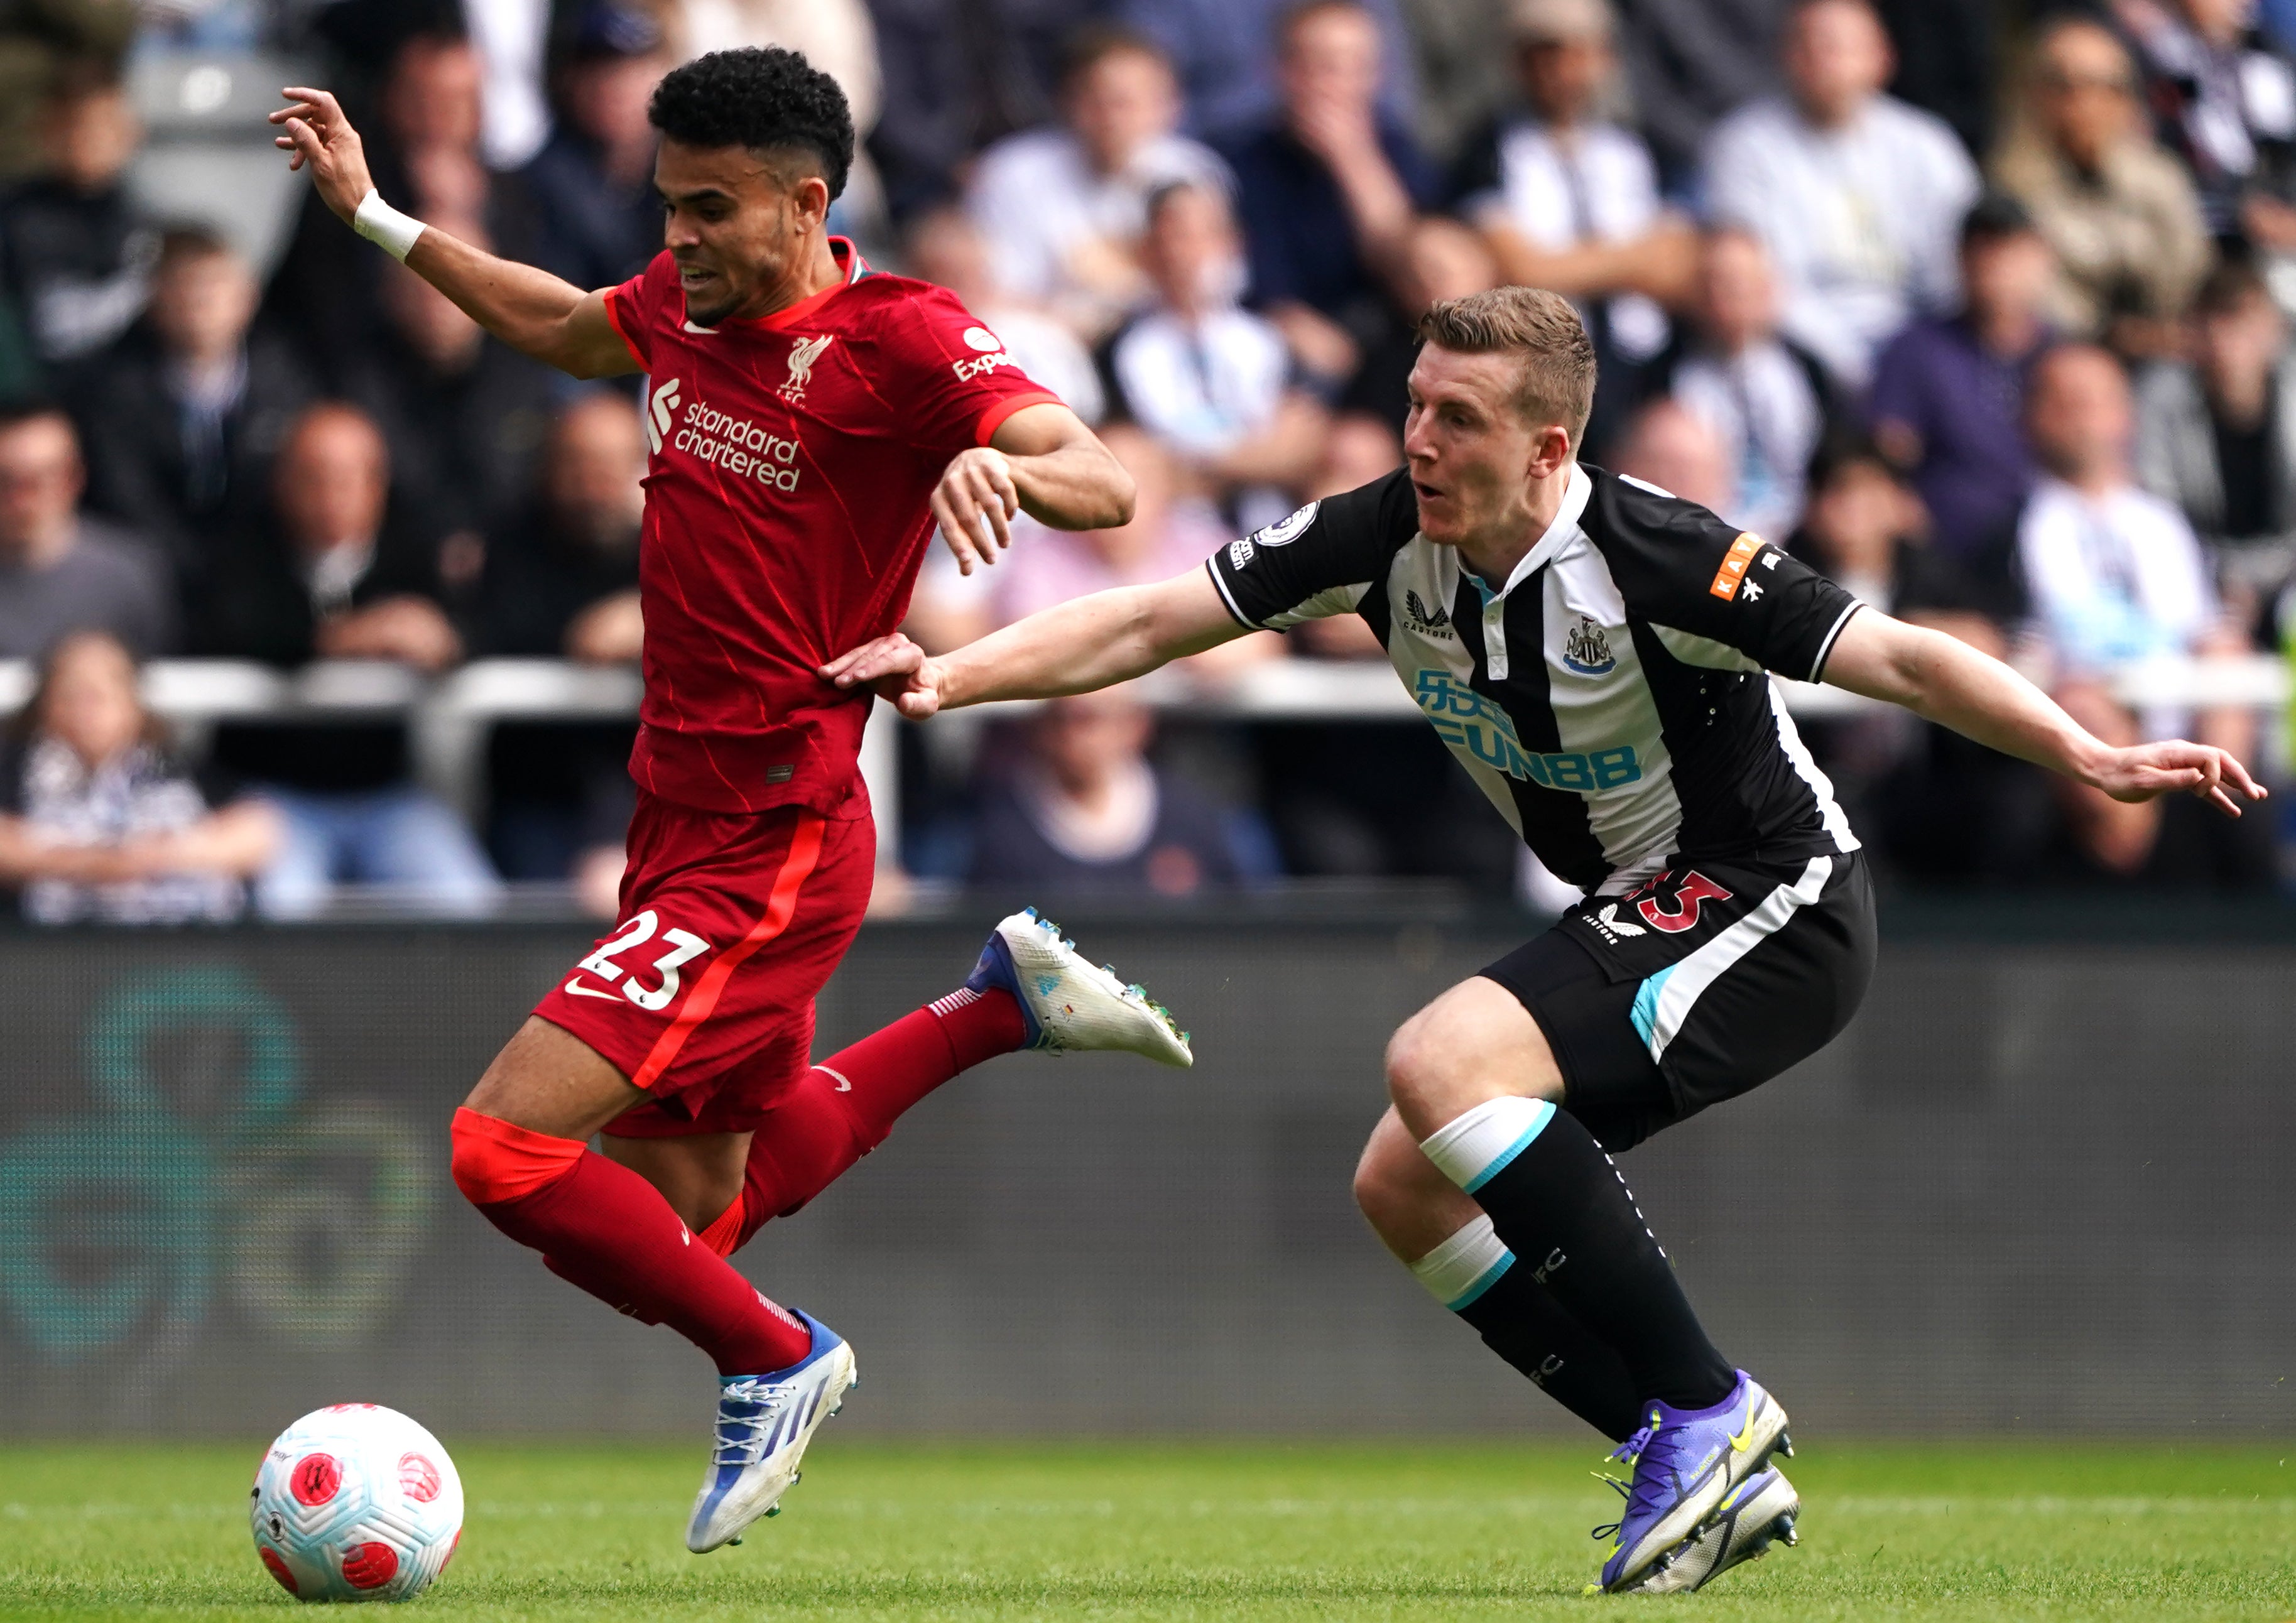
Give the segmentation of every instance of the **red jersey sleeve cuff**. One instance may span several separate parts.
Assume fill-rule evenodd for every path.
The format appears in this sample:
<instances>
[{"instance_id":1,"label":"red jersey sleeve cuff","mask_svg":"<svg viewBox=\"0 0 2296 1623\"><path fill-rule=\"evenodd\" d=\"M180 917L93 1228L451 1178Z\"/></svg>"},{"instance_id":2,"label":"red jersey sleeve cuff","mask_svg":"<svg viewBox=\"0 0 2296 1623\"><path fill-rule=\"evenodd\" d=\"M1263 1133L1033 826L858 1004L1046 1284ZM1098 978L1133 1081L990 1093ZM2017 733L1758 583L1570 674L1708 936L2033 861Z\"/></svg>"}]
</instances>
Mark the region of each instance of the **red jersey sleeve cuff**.
<instances>
[{"instance_id":1,"label":"red jersey sleeve cuff","mask_svg":"<svg viewBox=\"0 0 2296 1623\"><path fill-rule=\"evenodd\" d=\"M625 324L620 307L621 288L606 289L603 298L603 307L610 324L641 371L649 370L650 363L633 340L629 330Z\"/></svg>"},{"instance_id":2,"label":"red jersey sleeve cuff","mask_svg":"<svg viewBox=\"0 0 2296 1623\"><path fill-rule=\"evenodd\" d=\"M1037 390L1002 398L993 405L980 418L975 430L976 445L988 446L996 430L1012 416L1022 409L1039 404L1066 405L1057 395L1046 390Z\"/></svg>"}]
</instances>

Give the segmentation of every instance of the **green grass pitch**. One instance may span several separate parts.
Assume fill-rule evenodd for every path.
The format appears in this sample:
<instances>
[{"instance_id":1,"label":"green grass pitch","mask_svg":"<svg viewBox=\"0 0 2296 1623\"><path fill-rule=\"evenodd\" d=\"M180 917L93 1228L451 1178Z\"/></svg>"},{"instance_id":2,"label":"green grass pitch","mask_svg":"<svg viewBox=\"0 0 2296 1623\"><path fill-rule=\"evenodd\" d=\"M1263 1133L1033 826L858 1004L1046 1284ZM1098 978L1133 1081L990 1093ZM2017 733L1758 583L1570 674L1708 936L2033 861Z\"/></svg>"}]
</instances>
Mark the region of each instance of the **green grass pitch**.
<instances>
[{"instance_id":1,"label":"green grass pitch","mask_svg":"<svg viewBox=\"0 0 2296 1623\"><path fill-rule=\"evenodd\" d=\"M693 1447L463 1444L456 1452L470 1504L456 1563L417 1607L422 1617L443 1619L1588 1619L1605 1608L1677 1607L1718 1619L2290 1619L2296 1611L2296 1447L1808 1446L1789 1469L1805 1497L1804 1540L1684 1599L1584 1599L1599 1553L1586 1533L1617 1501L1586 1473L1602 1462L1598 1449L1535 1446L1190 1444L899 1446L825 1436L783 1517L755 1528L743 1547L693 1559L679 1542L697 1466ZM0 1448L0 1618L278 1618L292 1608L253 1558L243 1501L258 1448L86 1446Z\"/></svg>"}]
</instances>

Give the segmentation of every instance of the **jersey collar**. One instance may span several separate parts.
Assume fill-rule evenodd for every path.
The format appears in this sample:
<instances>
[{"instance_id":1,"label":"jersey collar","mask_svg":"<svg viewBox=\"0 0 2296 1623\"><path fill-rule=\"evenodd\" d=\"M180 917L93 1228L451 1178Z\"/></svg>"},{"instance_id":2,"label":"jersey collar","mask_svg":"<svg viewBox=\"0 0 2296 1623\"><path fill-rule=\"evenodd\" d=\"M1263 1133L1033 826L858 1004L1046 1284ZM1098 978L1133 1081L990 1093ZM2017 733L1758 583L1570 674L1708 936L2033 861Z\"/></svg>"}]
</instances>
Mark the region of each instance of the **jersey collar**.
<instances>
[{"instance_id":1,"label":"jersey collar","mask_svg":"<svg viewBox=\"0 0 2296 1623\"><path fill-rule=\"evenodd\" d=\"M1513 570L1504 586L1493 593L1479 576L1467 572L1487 603L1496 598L1505 598L1516 586L1552 561L1578 531L1578 522L1591 497L1591 480L1582 467L1574 461L1570 469L1564 496L1556 514L1538 540Z\"/></svg>"},{"instance_id":2,"label":"jersey collar","mask_svg":"<svg viewBox=\"0 0 2296 1623\"><path fill-rule=\"evenodd\" d=\"M842 274L840 280L807 299L750 324L765 331L783 331L807 320L838 294L873 273L853 242L844 236L830 236L828 246Z\"/></svg>"}]
</instances>

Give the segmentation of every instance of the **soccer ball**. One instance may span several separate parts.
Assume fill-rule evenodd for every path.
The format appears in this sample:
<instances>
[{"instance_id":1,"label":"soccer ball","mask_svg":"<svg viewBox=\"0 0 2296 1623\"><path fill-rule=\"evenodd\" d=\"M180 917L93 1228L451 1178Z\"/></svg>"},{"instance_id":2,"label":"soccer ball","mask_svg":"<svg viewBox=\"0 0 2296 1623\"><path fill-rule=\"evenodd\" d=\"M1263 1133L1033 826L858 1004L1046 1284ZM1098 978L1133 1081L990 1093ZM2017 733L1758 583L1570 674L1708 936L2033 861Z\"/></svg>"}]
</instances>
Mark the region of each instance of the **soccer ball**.
<instances>
[{"instance_id":1,"label":"soccer ball","mask_svg":"<svg viewBox=\"0 0 2296 1623\"><path fill-rule=\"evenodd\" d=\"M459 1540L463 1512L463 1493L454 1463L436 1439L418 1422L391 1409L364 1403L337 1405L306 1414L269 1446L250 1491L250 1523L258 1556L275 1581L303 1602L406 1601L422 1592L448 1563Z\"/></svg>"}]
</instances>

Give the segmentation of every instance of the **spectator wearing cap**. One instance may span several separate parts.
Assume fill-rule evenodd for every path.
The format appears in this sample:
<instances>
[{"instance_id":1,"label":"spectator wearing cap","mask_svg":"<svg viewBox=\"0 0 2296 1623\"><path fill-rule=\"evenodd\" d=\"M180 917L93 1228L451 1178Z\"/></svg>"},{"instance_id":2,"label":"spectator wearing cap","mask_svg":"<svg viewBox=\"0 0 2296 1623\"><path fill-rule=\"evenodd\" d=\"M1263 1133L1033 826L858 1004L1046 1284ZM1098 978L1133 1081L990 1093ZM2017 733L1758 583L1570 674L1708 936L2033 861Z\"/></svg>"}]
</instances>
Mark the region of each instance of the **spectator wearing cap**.
<instances>
[{"instance_id":1,"label":"spectator wearing cap","mask_svg":"<svg viewBox=\"0 0 2296 1623\"><path fill-rule=\"evenodd\" d=\"M2013 196L1996 192L1971 209L1962 226L1963 308L1949 317L1917 321L1889 343L1877 362L1867 412L1876 440L1913 482L1929 512L1931 538L1940 552L1982 573L2005 574L2015 520L2034 475L2024 425L2024 392L2032 365L2054 335L2042 312L2054 271L2054 258L2021 204Z\"/></svg>"},{"instance_id":2,"label":"spectator wearing cap","mask_svg":"<svg viewBox=\"0 0 2296 1623\"><path fill-rule=\"evenodd\" d=\"M289 423L316 395L316 384L300 356L281 334L254 322L260 290L250 267L226 241L206 229L187 226L164 234L147 318L92 367L73 404L88 430L89 504L160 542L185 585L193 584L229 534L252 521L267 496L270 465Z\"/></svg>"},{"instance_id":3,"label":"spectator wearing cap","mask_svg":"<svg viewBox=\"0 0 2296 1623\"><path fill-rule=\"evenodd\" d=\"M2210 548L2236 619L2253 620L2260 605L2276 598L2296 569L2296 352L2291 352L2288 324L2257 270L2237 260L2218 268L2202 287L2192 313L2192 360L2152 366L2138 380L2136 470L2139 483L2178 509Z\"/></svg>"},{"instance_id":4,"label":"spectator wearing cap","mask_svg":"<svg viewBox=\"0 0 2296 1623\"><path fill-rule=\"evenodd\" d=\"M86 481L77 436L69 418L55 406L35 404L0 410L0 659L38 658L63 635L82 629L110 633L138 656L171 652L178 626L169 573L159 552L132 534L80 513L78 502Z\"/></svg>"},{"instance_id":5,"label":"spectator wearing cap","mask_svg":"<svg viewBox=\"0 0 2296 1623\"><path fill-rule=\"evenodd\" d=\"M1311 0L1282 15L1276 55L1281 111L1257 129L1222 145L1237 176L1254 303L1281 327L1305 367L1336 383L1355 370L1362 348L1384 327L1417 210L1433 204L1438 179L1401 124L1377 105L1383 45L1376 17L1356 0Z\"/></svg>"},{"instance_id":6,"label":"spectator wearing cap","mask_svg":"<svg viewBox=\"0 0 2296 1623\"><path fill-rule=\"evenodd\" d=\"M1751 234L1733 227L1708 232L1701 244L1696 300L1688 332L1653 367L1653 389L1670 396L1711 430L1734 472L1733 503L1721 515L1743 529L1773 537L1787 535L1801 519L1807 465L1838 412L1837 390L1818 357L1779 332L1777 290L1766 250Z\"/></svg>"},{"instance_id":7,"label":"spectator wearing cap","mask_svg":"<svg viewBox=\"0 0 2296 1623\"><path fill-rule=\"evenodd\" d=\"M1820 357L1845 386L1864 387L1877 348L1912 318L1949 310L1958 299L1954 251L1956 227L1979 191L1975 168L1944 122L1882 93L1894 63L1887 36L1867 0L1797 0L1786 18L1781 61L1790 94L1757 102L1723 121L1710 137L1706 174L1707 202L1713 221L1754 231L1768 249L1784 290L1782 330Z\"/></svg>"},{"instance_id":8,"label":"spectator wearing cap","mask_svg":"<svg viewBox=\"0 0 2296 1623\"><path fill-rule=\"evenodd\" d=\"M1260 125L1278 111L1282 100L1279 34L1289 18L1304 9L1300 0L1117 0L1113 16L1123 25L1154 41L1176 67L1188 107L1188 128L1215 143ZM1411 81L1412 44L1399 0L1365 0L1360 8L1378 32L1381 69L1376 94L1383 117L1399 126L1410 121L1417 97Z\"/></svg>"},{"instance_id":9,"label":"spectator wearing cap","mask_svg":"<svg viewBox=\"0 0 2296 1623\"><path fill-rule=\"evenodd\" d=\"M1234 303L1242 270L1236 234L1225 196L1211 186L1185 184L1168 187L1151 201L1143 258L1157 297L1152 306L1118 332L1099 352L1111 416L1140 424L1179 458L1195 484L1219 502L1239 533L1273 522L1291 509L1292 489L1309 474L1321 447L1327 415L1316 398L1299 385L1292 358L1275 324Z\"/></svg>"},{"instance_id":10,"label":"spectator wearing cap","mask_svg":"<svg viewBox=\"0 0 2296 1623\"><path fill-rule=\"evenodd\" d=\"M69 375L120 337L144 311L160 246L160 230L130 197L123 176L143 135L124 85L108 70L84 66L63 72L41 103L37 119L43 163L37 174L0 200L0 293L16 306L33 356L54 382L69 382Z\"/></svg>"},{"instance_id":11,"label":"spectator wearing cap","mask_svg":"<svg viewBox=\"0 0 2296 1623\"><path fill-rule=\"evenodd\" d=\"M355 406L326 401L307 410L290 430L274 469L274 504L266 526L242 537L218 569L198 621L207 652L296 668L316 659L384 660L433 673L461 658L461 640L443 611L434 545L392 511L390 455L381 430ZM214 750L220 766L258 785L285 816L286 845L258 885L258 907L273 917L306 917L326 907L340 882L387 886L400 900L453 914L482 913L497 896L494 873L460 818L411 782L406 723L396 718L375 722L261 721L220 727Z\"/></svg>"},{"instance_id":12,"label":"spectator wearing cap","mask_svg":"<svg viewBox=\"0 0 2296 1623\"><path fill-rule=\"evenodd\" d=\"M1686 302L1695 279L1696 242L1687 220L1661 204L1654 162L1641 138L1598 112L1617 76L1609 0L1513 0L1508 27L1523 105L1502 116L1469 146L1451 181L1454 209L1484 231L1506 282L1558 291L1579 303L1606 380L1651 361L1669 341L1669 325L1660 305Z\"/></svg>"},{"instance_id":13,"label":"spectator wearing cap","mask_svg":"<svg viewBox=\"0 0 2296 1623\"><path fill-rule=\"evenodd\" d=\"M656 138L646 114L652 89L668 65L661 28L647 12L616 4L594 3L583 8L554 74L557 119L553 135L521 174L537 217L533 262L581 288L611 287L641 272L660 250L663 239L660 207L652 187Z\"/></svg>"},{"instance_id":14,"label":"spectator wearing cap","mask_svg":"<svg viewBox=\"0 0 2296 1623\"><path fill-rule=\"evenodd\" d=\"M2057 272L2049 298L2052 319L2068 335L2103 339L2126 355L2160 356L2171 352L2181 335L2175 323L2210 264L2210 245L2192 183L2179 164L2150 137L2137 98L2134 69L2122 42L2102 23L2062 17L2041 29L2017 116L1989 166L1995 183L2023 201L2056 257Z\"/></svg>"},{"instance_id":15,"label":"spectator wearing cap","mask_svg":"<svg viewBox=\"0 0 2296 1623\"><path fill-rule=\"evenodd\" d=\"M2284 48L2257 26L2255 0L2125 0L2116 9L2137 44L2148 102L2168 144L2194 177L2204 219L2214 237L2285 254L2296 247L2296 71Z\"/></svg>"},{"instance_id":16,"label":"spectator wearing cap","mask_svg":"<svg viewBox=\"0 0 2296 1623\"><path fill-rule=\"evenodd\" d=\"M997 280L1008 296L1053 311L1086 338L1098 338L1145 299L1148 291L1137 258L1150 194L1182 180L1226 188L1230 184L1226 166L1209 148L1176 132L1182 114L1177 85L1161 52L1143 36L1099 28L1078 37L1062 79L1060 123L1008 136L982 152L967 191L967 209L995 251Z\"/></svg>"}]
</instances>

